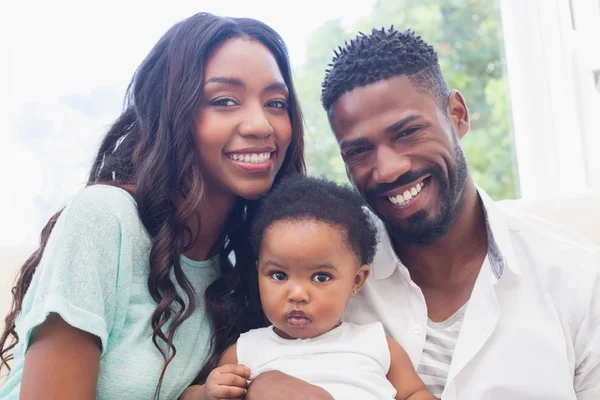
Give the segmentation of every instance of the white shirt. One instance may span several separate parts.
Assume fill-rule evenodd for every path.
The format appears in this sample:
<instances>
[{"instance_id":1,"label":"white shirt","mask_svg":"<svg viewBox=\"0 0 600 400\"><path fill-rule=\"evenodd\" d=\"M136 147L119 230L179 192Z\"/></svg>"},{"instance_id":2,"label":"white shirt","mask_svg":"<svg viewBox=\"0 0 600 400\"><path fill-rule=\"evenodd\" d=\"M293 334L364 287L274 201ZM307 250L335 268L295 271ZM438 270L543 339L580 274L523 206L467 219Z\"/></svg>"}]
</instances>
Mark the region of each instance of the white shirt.
<instances>
[{"instance_id":1,"label":"white shirt","mask_svg":"<svg viewBox=\"0 0 600 400\"><path fill-rule=\"evenodd\" d=\"M366 400L394 400L397 391L386 377L390 367L390 354L385 332L379 322L363 325L356 325L349 323L343 323L330 331L314 338L289 340L280 337L273 331L273 327L255 329L241 335L237 343L237 354L238 362L250 368L254 377L268 371L276 370L323 388L336 399L343 400L355 399Z\"/></svg>"},{"instance_id":2,"label":"white shirt","mask_svg":"<svg viewBox=\"0 0 600 400\"><path fill-rule=\"evenodd\" d=\"M426 331L426 338L424 348L420 360L417 372L429 390L438 398L442 395L450 368L452 358L458 337L459 336L467 303L453 315L446 320L441 322L434 322L428 319L428 325Z\"/></svg>"},{"instance_id":3,"label":"white shirt","mask_svg":"<svg viewBox=\"0 0 600 400\"><path fill-rule=\"evenodd\" d=\"M486 214L489 241L488 257L491 268L481 268L465 313L462 327L454 352L442 400L564 399L600 400L600 249L591 243L555 225L539 221L531 222L524 216L512 215L500 210L483 191L479 190ZM380 241L372 267L373 272L362 291L351 300L344 319L357 324L380 320L389 334L404 347L416 368L424 348L427 322L427 310L424 296L396 255L382 223L378 221Z\"/></svg>"}]
</instances>

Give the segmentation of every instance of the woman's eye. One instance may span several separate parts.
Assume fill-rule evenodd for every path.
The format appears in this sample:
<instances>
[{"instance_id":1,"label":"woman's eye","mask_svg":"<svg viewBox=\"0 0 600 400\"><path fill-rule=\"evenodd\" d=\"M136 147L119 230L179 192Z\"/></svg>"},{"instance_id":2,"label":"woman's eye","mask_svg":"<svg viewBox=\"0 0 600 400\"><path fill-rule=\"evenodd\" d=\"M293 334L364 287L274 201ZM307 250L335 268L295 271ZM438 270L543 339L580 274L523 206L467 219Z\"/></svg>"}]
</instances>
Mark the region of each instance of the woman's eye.
<instances>
[{"instance_id":1,"label":"woman's eye","mask_svg":"<svg viewBox=\"0 0 600 400\"><path fill-rule=\"evenodd\" d=\"M269 107L283 109L287 108L287 102L286 102L283 100L274 100L267 103L268 108Z\"/></svg>"},{"instance_id":2,"label":"woman's eye","mask_svg":"<svg viewBox=\"0 0 600 400\"><path fill-rule=\"evenodd\" d=\"M228 98L218 98L220 99L216 99L210 102L211 105L216 106L221 106L225 107L234 106L238 104L232 99Z\"/></svg>"},{"instance_id":3,"label":"woman's eye","mask_svg":"<svg viewBox=\"0 0 600 400\"><path fill-rule=\"evenodd\" d=\"M323 273L318 273L314 275L313 276L313 281L317 282L318 283L324 283L329 281L330 279L331 281L331 277L329 274Z\"/></svg>"},{"instance_id":4,"label":"woman's eye","mask_svg":"<svg viewBox=\"0 0 600 400\"><path fill-rule=\"evenodd\" d=\"M287 274L284 274L286 273L279 271L277 271L270 274L271 278L277 281L282 281L286 279L287 278Z\"/></svg>"}]
</instances>

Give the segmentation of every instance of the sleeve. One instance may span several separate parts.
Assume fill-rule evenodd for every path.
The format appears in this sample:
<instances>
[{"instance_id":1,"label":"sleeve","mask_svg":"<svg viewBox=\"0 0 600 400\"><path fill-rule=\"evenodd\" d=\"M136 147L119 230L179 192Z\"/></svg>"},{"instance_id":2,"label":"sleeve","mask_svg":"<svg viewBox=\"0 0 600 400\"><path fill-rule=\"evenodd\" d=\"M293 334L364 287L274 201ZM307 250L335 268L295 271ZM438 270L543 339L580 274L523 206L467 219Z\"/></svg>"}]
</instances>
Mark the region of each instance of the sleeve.
<instances>
[{"instance_id":1,"label":"sleeve","mask_svg":"<svg viewBox=\"0 0 600 400\"><path fill-rule=\"evenodd\" d=\"M247 367L252 369L251 365L253 360L252 355L247 353L252 353L251 348L253 347L248 348L247 344L252 342L252 333L256 330L252 330L241 334L236 343L236 352L238 364L242 364L247 366Z\"/></svg>"},{"instance_id":2,"label":"sleeve","mask_svg":"<svg viewBox=\"0 0 600 400\"><path fill-rule=\"evenodd\" d=\"M69 325L97 336L101 341L103 355L106 350L108 338L112 328L117 304L117 285L121 264L121 254L123 243L121 223L111 204L98 197L96 192L84 189L62 212L50 236L42 257L24 299L21 314L17 323L17 332L20 339L24 341L23 352L27 350L33 329L43 323L50 313L58 313Z\"/></svg>"},{"instance_id":3,"label":"sleeve","mask_svg":"<svg viewBox=\"0 0 600 400\"><path fill-rule=\"evenodd\" d=\"M585 297L584 295L585 302L581 308L580 316L575 338L575 352L576 360L574 382L574 387L576 394L577 400L593 400L600 399L600 252L595 252L591 259L586 267L592 270L592 278L588 282L588 286L584 289Z\"/></svg>"}]
</instances>

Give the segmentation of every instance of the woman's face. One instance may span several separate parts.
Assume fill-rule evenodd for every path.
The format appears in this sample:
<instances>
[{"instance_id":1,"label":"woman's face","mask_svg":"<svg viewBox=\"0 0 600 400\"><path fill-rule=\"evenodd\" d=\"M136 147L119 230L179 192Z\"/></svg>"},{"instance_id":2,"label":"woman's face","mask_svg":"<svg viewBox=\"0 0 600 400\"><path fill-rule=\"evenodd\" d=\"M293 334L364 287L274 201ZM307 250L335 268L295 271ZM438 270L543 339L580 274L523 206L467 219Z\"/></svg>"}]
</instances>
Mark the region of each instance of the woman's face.
<instances>
[{"instance_id":1,"label":"woman's face","mask_svg":"<svg viewBox=\"0 0 600 400\"><path fill-rule=\"evenodd\" d=\"M209 195L240 196L249 199L256 199L269 190L284 160L287 148L292 138L292 129L288 111L288 89L275 58L269 50L259 42L240 38L227 41L217 47L205 65L204 92L195 126L195 141Z\"/></svg>"}]
</instances>

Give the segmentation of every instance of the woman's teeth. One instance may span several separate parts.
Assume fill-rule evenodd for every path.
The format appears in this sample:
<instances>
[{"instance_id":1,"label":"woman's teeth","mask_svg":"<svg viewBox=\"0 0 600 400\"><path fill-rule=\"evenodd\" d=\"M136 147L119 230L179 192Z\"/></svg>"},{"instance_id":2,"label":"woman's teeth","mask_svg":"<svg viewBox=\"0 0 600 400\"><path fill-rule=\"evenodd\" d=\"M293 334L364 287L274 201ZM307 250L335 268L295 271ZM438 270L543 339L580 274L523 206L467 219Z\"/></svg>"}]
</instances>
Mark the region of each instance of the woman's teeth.
<instances>
[{"instance_id":1,"label":"woman's teeth","mask_svg":"<svg viewBox=\"0 0 600 400\"><path fill-rule=\"evenodd\" d=\"M228 157L235 161L254 164L258 164L263 163L270 159L271 155L271 152L266 152L262 153L238 154L229 154Z\"/></svg>"},{"instance_id":2,"label":"woman's teeth","mask_svg":"<svg viewBox=\"0 0 600 400\"><path fill-rule=\"evenodd\" d=\"M421 191L424 184L422 181L417 184L403 193L393 197L388 197L389 201L397 205L405 205L409 203L413 198L417 196L420 191Z\"/></svg>"}]
</instances>

